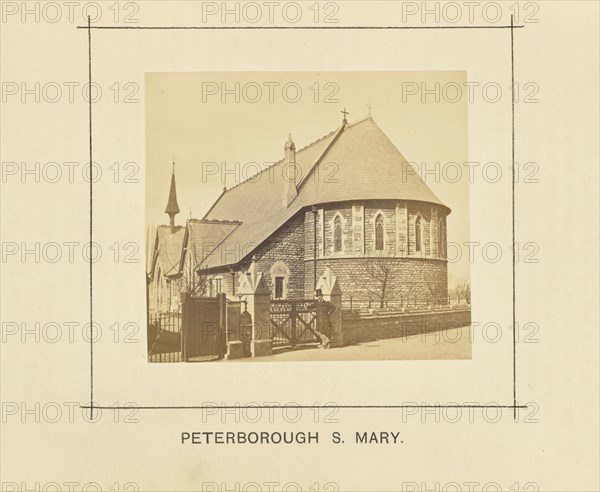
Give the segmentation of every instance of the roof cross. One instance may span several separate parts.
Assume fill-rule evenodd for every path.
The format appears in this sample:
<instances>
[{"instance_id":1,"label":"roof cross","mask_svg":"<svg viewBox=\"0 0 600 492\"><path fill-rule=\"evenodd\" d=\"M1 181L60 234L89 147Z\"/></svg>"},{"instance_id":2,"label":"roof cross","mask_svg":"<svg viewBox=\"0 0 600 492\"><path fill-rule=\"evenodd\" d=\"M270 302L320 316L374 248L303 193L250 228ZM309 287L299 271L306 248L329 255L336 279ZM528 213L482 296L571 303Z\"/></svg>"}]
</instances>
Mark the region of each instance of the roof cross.
<instances>
[{"instance_id":1,"label":"roof cross","mask_svg":"<svg viewBox=\"0 0 600 492\"><path fill-rule=\"evenodd\" d=\"M344 115L343 118L343 122L346 123L347 121L347 115L350 113L346 111L346 108L345 108L340 112Z\"/></svg>"}]
</instances>

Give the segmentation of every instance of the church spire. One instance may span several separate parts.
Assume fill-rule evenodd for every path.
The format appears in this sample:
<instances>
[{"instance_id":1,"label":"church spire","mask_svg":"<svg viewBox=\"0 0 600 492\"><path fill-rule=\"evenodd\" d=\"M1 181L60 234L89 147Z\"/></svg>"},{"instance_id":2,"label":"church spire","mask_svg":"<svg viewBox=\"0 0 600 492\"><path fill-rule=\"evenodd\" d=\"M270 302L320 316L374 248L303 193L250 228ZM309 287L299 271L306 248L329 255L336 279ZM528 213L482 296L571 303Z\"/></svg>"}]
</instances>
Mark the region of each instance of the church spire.
<instances>
[{"instance_id":1,"label":"church spire","mask_svg":"<svg viewBox=\"0 0 600 492\"><path fill-rule=\"evenodd\" d=\"M169 196L167 205L165 211L169 215L170 221L171 233L174 233L174 229L175 227L174 223L175 217L180 211L177 201L176 187L175 178L175 171L174 173L175 164L173 161L173 167L171 179Z\"/></svg>"}]
</instances>

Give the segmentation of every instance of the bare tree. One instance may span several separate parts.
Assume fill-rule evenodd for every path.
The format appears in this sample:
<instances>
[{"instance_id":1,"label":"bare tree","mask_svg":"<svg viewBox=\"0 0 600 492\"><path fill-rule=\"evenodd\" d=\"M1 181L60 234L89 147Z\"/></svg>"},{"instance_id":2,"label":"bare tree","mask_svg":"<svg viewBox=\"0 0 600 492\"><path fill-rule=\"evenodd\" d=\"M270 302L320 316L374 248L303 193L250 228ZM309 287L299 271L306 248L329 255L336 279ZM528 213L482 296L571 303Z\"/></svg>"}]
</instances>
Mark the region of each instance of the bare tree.
<instances>
[{"instance_id":1,"label":"bare tree","mask_svg":"<svg viewBox=\"0 0 600 492\"><path fill-rule=\"evenodd\" d=\"M192 245L186 252L186 257L184 262L180 287L182 292L185 292L189 294L193 297L202 297L208 295L208 290L209 278L207 275L199 274L196 269L200 266L202 258L198 252L196 246Z\"/></svg>"},{"instance_id":2,"label":"bare tree","mask_svg":"<svg viewBox=\"0 0 600 492\"><path fill-rule=\"evenodd\" d=\"M471 293L470 280L463 279L457 283L456 290L456 294L459 299L464 299L468 305L471 303Z\"/></svg>"},{"instance_id":3,"label":"bare tree","mask_svg":"<svg viewBox=\"0 0 600 492\"><path fill-rule=\"evenodd\" d=\"M370 299L377 300L380 309L385 307L389 298L394 276L394 258L387 256L378 256L374 257L365 257L363 261L366 278L364 279L357 278L357 280L366 291Z\"/></svg>"}]
</instances>

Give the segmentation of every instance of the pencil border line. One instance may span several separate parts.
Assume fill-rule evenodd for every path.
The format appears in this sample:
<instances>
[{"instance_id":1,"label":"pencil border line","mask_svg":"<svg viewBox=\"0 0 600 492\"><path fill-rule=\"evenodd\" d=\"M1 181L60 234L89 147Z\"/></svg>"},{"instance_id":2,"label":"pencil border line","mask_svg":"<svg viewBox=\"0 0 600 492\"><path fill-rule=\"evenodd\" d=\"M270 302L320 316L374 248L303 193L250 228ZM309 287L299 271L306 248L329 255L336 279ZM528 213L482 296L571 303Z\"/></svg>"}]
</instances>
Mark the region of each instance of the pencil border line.
<instances>
[{"instance_id":1,"label":"pencil border line","mask_svg":"<svg viewBox=\"0 0 600 492\"><path fill-rule=\"evenodd\" d=\"M513 338L513 405L498 405L494 404L482 405L442 405L334 405L297 405L298 408L390 409L415 408L496 408L513 409L514 422L517 422L517 409L528 409L527 405L517 405L516 325L516 233L515 229L516 219L515 194L516 181L515 164L515 99L514 82L515 78L514 47L514 29L524 28L524 25L514 25L514 19L512 14L510 25L494 26L263 26L99 26L92 26L90 15L86 26L77 26L76 29L88 29L88 74L89 92L88 97L89 153L90 167L93 161L92 92L92 38L91 33L93 29L107 30L272 30L409 30L444 29L510 29L511 71L511 116L512 144L511 148L512 162L512 304ZM79 405L83 409L89 409L92 420L94 410L116 410L132 408L150 410L166 409L173 410L191 409L198 410L211 408L228 409L241 408L237 406L203 406L184 405L164 406L101 406L94 403L93 299L93 262L90 254L89 265L89 277L90 355L90 405ZM89 181L89 238L92 245L93 233L93 180ZM253 405L253 408L269 409L278 407L264 405Z\"/></svg>"}]
</instances>

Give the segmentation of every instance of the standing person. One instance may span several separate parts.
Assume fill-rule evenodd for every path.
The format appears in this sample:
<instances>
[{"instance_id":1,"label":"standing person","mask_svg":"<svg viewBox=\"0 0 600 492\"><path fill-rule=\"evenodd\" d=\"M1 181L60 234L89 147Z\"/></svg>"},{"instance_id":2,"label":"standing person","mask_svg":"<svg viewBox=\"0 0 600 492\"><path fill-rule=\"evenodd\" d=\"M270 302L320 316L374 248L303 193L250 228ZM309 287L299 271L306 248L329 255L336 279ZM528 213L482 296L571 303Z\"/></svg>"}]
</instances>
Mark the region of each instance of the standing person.
<instances>
[{"instance_id":1,"label":"standing person","mask_svg":"<svg viewBox=\"0 0 600 492\"><path fill-rule=\"evenodd\" d=\"M323 299L322 289L317 289L315 293L315 300L309 307L311 310L315 310L316 316L316 325L315 332L321 341L321 346L327 349L330 348L331 340L329 336L331 333L331 328L330 316L337 308L330 302ZM327 333L324 333L320 330L323 330Z\"/></svg>"}]
</instances>

